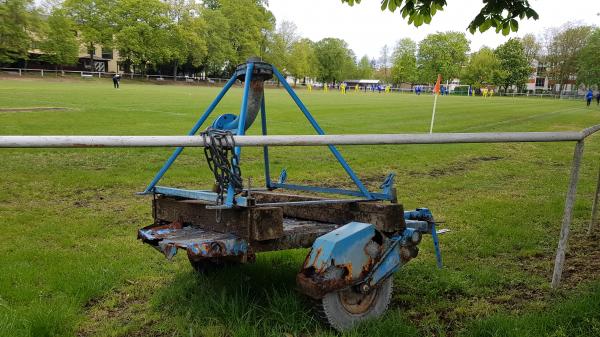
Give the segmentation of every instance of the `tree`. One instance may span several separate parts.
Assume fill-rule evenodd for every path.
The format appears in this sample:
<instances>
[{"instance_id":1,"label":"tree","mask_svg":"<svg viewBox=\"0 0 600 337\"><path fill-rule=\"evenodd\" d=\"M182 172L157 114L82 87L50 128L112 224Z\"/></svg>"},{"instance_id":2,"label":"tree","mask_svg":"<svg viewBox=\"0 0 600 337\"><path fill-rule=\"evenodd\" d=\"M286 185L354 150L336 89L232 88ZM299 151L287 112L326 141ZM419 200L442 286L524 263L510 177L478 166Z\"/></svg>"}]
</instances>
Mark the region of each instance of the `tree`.
<instances>
[{"instance_id":1,"label":"tree","mask_svg":"<svg viewBox=\"0 0 600 337\"><path fill-rule=\"evenodd\" d=\"M476 88L480 88L484 84L493 84L495 79L499 77L498 71L500 67L500 63L495 54L494 51L487 47L483 47L479 51L472 54L468 64L463 70L461 77L461 82L468 83Z\"/></svg>"},{"instance_id":2,"label":"tree","mask_svg":"<svg viewBox=\"0 0 600 337\"><path fill-rule=\"evenodd\" d=\"M201 13L202 17L206 23L206 29L204 38L206 42L207 52L202 62L203 67L206 73L220 76L227 62L235 58L235 52L232 45L229 41L230 27L229 22L219 9L212 9L204 8Z\"/></svg>"},{"instance_id":3,"label":"tree","mask_svg":"<svg viewBox=\"0 0 600 337\"><path fill-rule=\"evenodd\" d=\"M388 71L389 64L390 59L389 55L390 53L387 44L381 48L379 63L380 61L380 70L383 70L383 79L385 83L389 82Z\"/></svg>"},{"instance_id":4,"label":"tree","mask_svg":"<svg viewBox=\"0 0 600 337\"><path fill-rule=\"evenodd\" d=\"M79 35L79 39L82 44L86 45L90 56L90 70L94 71L94 62L93 58L97 44L107 47L112 46L112 41L114 30L112 16L115 0L65 0L64 5L65 11L75 23L75 27Z\"/></svg>"},{"instance_id":5,"label":"tree","mask_svg":"<svg viewBox=\"0 0 600 337\"><path fill-rule=\"evenodd\" d=\"M19 60L28 58L28 51L32 43L32 33L37 29L37 18L38 14L34 6L32 0L11 0L9 1L0 1L0 64L4 63L9 64Z\"/></svg>"},{"instance_id":6,"label":"tree","mask_svg":"<svg viewBox=\"0 0 600 337\"><path fill-rule=\"evenodd\" d=\"M353 69L353 65L356 66L353 52L349 49L347 44L344 40L333 38L324 38L316 43L315 48L315 52L318 63L317 77L320 81L327 82L337 82L343 80Z\"/></svg>"},{"instance_id":7,"label":"tree","mask_svg":"<svg viewBox=\"0 0 600 337\"><path fill-rule=\"evenodd\" d=\"M265 59L274 65L285 75L289 75L290 56L294 43L298 41L297 27L293 22L287 21L282 21L275 32L267 34L267 45Z\"/></svg>"},{"instance_id":8,"label":"tree","mask_svg":"<svg viewBox=\"0 0 600 337\"><path fill-rule=\"evenodd\" d=\"M293 43L289 56L288 67L287 69L290 75L294 77L294 86L295 86L299 78L312 77L316 75L316 63L317 63L313 45L313 42L308 39L301 39Z\"/></svg>"},{"instance_id":9,"label":"tree","mask_svg":"<svg viewBox=\"0 0 600 337\"><path fill-rule=\"evenodd\" d=\"M578 82L587 86L588 88L594 86L598 89L600 89L600 28L596 28L590 35L585 45L581 50L578 59L578 67L577 78Z\"/></svg>"},{"instance_id":10,"label":"tree","mask_svg":"<svg viewBox=\"0 0 600 337\"><path fill-rule=\"evenodd\" d=\"M528 0L484 0L484 6L468 26L470 32L474 34L478 28L481 33L492 27L496 28L496 33L502 31L503 35L508 35L511 30L515 33L518 29L518 23L517 19L521 20L525 18L538 20L538 13L530 7ZM392 12L399 10L404 18L408 17L408 23L418 27L424 23L429 24L436 13L444 9L447 4L446 0L381 0L381 10L389 9ZM351 6L362 1L361 0L341 0Z\"/></svg>"},{"instance_id":11,"label":"tree","mask_svg":"<svg viewBox=\"0 0 600 337\"><path fill-rule=\"evenodd\" d=\"M373 69L371 65L371 63L367 55L364 55L359 61L357 66L356 77L359 79L370 79L373 75Z\"/></svg>"},{"instance_id":12,"label":"tree","mask_svg":"<svg viewBox=\"0 0 600 337\"><path fill-rule=\"evenodd\" d=\"M495 51L496 56L499 62L499 68L495 75L494 82L502 87L507 91L512 85L516 86L520 89L526 83L531 72L531 67L527 60L521 40L512 38L498 47Z\"/></svg>"},{"instance_id":13,"label":"tree","mask_svg":"<svg viewBox=\"0 0 600 337\"><path fill-rule=\"evenodd\" d=\"M585 44L592 31L592 27L586 26L579 26L569 23L558 29L551 30L548 36L547 55L546 60L548 64L548 75L555 83L559 84L559 92L562 92L566 84L576 76L578 68L578 59L580 51Z\"/></svg>"},{"instance_id":14,"label":"tree","mask_svg":"<svg viewBox=\"0 0 600 337\"><path fill-rule=\"evenodd\" d=\"M168 6L159 0L120 0L114 10L114 14L116 21L115 45L122 57L139 66L144 75L149 64L156 64L170 61L172 54L169 49L169 41L172 24L168 16Z\"/></svg>"},{"instance_id":15,"label":"tree","mask_svg":"<svg viewBox=\"0 0 600 337\"><path fill-rule=\"evenodd\" d=\"M262 55L261 50L265 33L273 30L274 26L274 18L271 12L266 9L262 1L254 0L220 0L217 7L227 20L229 27L228 43L232 45L233 53L226 63L228 70L233 70L237 64L245 62L248 58L253 56Z\"/></svg>"},{"instance_id":16,"label":"tree","mask_svg":"<svg viewBox=\"0 0 600 337\"><path fill-rule=\"evenodd\" d=\"M76 31L73 22L67 16L62 8L55 7L51 13L47 20L47 29L44 40L40 43L40 48L43 52L42 59L56 66L68 65L77 63L79 51L79 44L76 37Z\"/></svg>"},{"instance_id":17,"label":"tree","mask_svg":"<svg viewBox=\"0 0 600 337\"><path fill-rule=\"evenodd\" d=\"M173 68L173 76L177 76L177 72L180 65L185 64L195 67L199 67L202 63L207 54L207 44L205 38L206 24L203 18L199 16L199 6L194 3L181 0L170 0L168 3L168 11L171 22L168 31L168 54L167 58L171 61Z\"/></svg>"},{"instance_id":18,"label":"tree","mask_svg":"<svg viewBox=\"0 0 600 337\"><path fill-rule=\"evenodd\" d=\"M391 76L392 82L396 84L407 83L413 84L418 81L417 60L416 56L417 50L416 42L409 38L405 38L398 41L392 55L392 63Z\"/></svg>"},{"instance_id":19,"label":"tree","mask_svg":"<svg viewBox=\"0 0 600 337\"><path fill-rule=\"evenodd\" d=\"M466 38L464 33L453 32L430 34L423 40L419 44L418 56L419 72L421 76L420 81L425 83L434 81L440 73L443 78L450 80L459 76L462 66L467 60L467 53L470 49L469 42Z\"/></svg>"},{"instance_id":20,"label":"tree","mask_svg":"<svg viewBox=\"0 0 600 337\"><path fill-rule=\"evenodd\" d=\"M533 34L525 34L521 39L521 43L522 43L526 59L530 65L533 64L534 60L539 60L540 57L541 45Z\"/></svg>"}]
</instances>

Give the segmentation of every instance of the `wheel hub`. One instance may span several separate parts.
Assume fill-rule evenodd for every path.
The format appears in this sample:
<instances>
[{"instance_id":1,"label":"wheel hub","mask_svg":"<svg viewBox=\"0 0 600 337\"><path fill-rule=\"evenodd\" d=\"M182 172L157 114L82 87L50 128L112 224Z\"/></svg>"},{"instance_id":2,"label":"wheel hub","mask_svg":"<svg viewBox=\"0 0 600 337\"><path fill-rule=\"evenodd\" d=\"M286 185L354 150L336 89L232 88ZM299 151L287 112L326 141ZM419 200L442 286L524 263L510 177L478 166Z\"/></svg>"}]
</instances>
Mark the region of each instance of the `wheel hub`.
<instances>
[{"instance_id":1,"label":"wheel hub","mask_svg":"<svg viewBox=\"0 0 600 337\"><path fill-rule=\"evenodd\" d=\"M355 314L362 314L368 311L371 307L373 303L377 296L377 288L372 289L369 293L362 293L357 290L350 288L346 289L338 292L339 299L343 307L348 313Z\"/></svg>"}]
</instances>

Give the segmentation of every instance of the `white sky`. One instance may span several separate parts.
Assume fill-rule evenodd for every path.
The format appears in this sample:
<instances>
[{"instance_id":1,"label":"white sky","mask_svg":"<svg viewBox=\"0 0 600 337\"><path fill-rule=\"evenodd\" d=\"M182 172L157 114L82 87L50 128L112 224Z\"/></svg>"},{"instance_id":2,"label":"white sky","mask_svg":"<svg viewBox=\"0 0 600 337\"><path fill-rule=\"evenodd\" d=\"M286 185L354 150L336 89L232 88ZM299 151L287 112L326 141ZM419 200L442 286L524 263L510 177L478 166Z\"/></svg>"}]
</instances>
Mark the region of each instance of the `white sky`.
<instances>
[{"instance_id":1,"label":"white sky","mask_svg":"<svg viewBox=\"0 0 600 337\"><path fill-rule=\"evenodd\" d=\"M295 22L300 36L316 41L326 37L332 37L344 39L359 58L366 54L371 58L378 58L382 47L386 44L392 49L398 39L409 37L418 42L423 39L426 35L440 31L463 31L471 42L471 51L477 50L482 46L495 47L503 43L511 36L521 36L527 33L540 34L547 28L560 26L565 23L571 21L600 26L600 0L530 0L530 5L539 13L539 20L524 20L519 22L519 31L506 37L492 29L482 34L478 33L471 35L466 29L467 25L476 15L483 5L481 0L448 0L448 5L445 10L436 14L430 25L424 24L418 28L407 24L398 12L380 11L380 0L362 0L361 4L351 7L338 0L269 0L269 8L274 14L279 23L283 20Z\"/></svg>"}]
</instances>

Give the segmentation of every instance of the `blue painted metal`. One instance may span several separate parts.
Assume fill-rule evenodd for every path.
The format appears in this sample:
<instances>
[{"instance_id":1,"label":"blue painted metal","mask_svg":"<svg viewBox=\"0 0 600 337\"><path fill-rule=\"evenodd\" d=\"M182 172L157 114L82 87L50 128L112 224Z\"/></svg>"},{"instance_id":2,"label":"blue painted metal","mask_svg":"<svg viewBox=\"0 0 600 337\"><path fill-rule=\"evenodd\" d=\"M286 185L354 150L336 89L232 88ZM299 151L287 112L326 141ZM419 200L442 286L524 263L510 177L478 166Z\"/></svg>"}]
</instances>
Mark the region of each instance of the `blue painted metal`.
<instances>
[{"instance_id":1,"label":"blue painted metal","mask_svg":"<svg viewBox=\"0 0 600 337\"><path fill-rule=\"evenodd\" d=\"M432 239L433 239L434 248L436 256L437 268L442 269L443 267L441 251L440 249L438 236L436 231L436 227L435 223L432 223L431 230Z\"/></svg>"},{"instance_id":2,"label":"blue painted metal","mask_svg":"<svg viewBox=\"0 0 600 337\"><path fill-rule=\"evenodd\" d=\"M234 114L223 114L218 117L214 121L211 126L213 129L227 130L236 135L237 131L239 120L238 116Z\"/></svg>"},{"instance_id":3,"label":"blue painted metal","mask_svg":"<svg viewBox=\"0 0 600 337\"><path fill-rule=\"evenodd\" d=\"M221 91L209 106L201 117L196 123L193 127L188 133L189 136L196 134L202 125L214 110L224 96L235 82L237 78L233 75L225 85ZM177 147L172 154L152 180L146 188L142 194L148 194L152 193L152 190L164 175L184 149L184 147Z\"/></svg>"},{"instance_id":4,"label":"blue painted metal","mask_svg":"<svg viewBox=\"0 0 600 337\"><path fill-rule=\"evenodd\" d=\"M360 197L364 197L363 193L359 191L349 190L336 188L318 187L314 186L300 185L281 183L272 183L271 187L278 188L311 192L322 193L327 193L344 195ZM391 195L380 193L370 192L370 194L373 198L369 200L392 200L393 197Z\"/></svg>"},{"instance_id":5,"label":"blue painted metal","mask_svg":"<svg viewBox=\"0 0 600 337\"><path fill-rule=\"evenodd\" d=\"M287 81L275 67L273 67L273 72L278 79L300 109L318 134L322 135L326 134L320 126L287 82ZM340 164L356 185L366 199L375 199L350 167L336 147L332 145L328 145L328 147Z\"/></svg>"},{"instance_id":6,"label":"blue painted metal","mask_svg":"<svg viewBox=\"0 0 600 337\"><path fill-rule=\"evenodd\" d=\"M402 260L400 254L400 247L399 243L402 239L398 238L393 241L389 248L388 253L383 258L372 270L370 275L366 278L366 282L371 288L377 284L381 281L385 279L398 270L402 265Z\"/></svg>"},{"instance_id":7,"label":"blue painted metal","mask_svg":"<svg viewBox=\"0 0 600 337\"><path fill-rule=\"evenodd\" d=\"M213 202L217 202L217 193L211 191L205 190L190 190L167 187L157 186L153 188L153 193L166 195L167 196L173 196L191 199L198 200ZM243 207L247 206L247 200L245 197L237 196L235 199L237 205Z\"/></svg>"},{"instance_id":8,"label":"blue painted metal","mask_svg":"<svg viewBox=\"0 0 600 337\"><path fill-rule=\"evenodd\" d=\"M248 107L248 97L250 90L250 86L252 78L252 74L254 67L254 63L248 63L246 69L246 73L244 81L244 89L238 124L237 135L245 135L245 126L246 118ZM235 190L234 186L230 183L227 190L227 194L224 205L228 207L232 207L234 202ZM241 147L237 146L233 149L239 161L241 152ZM239 162L235 162L238 166Z\"/></svg>"},{"instance_id":9,"label":"blue painted metal","mask_svg":"<svg viewBox=\"0 0 600 337\"><path fill-rule=\"evenodd\" d=\"M267 188L271 188L270 168L269 155L268 146L263 146L264 169L265 173L265 184ZM261 103L261 123L262 135L267 135L267 127L266 112L265 99L263 94L263 99Z\"/></svg>"},{"instance_id":10,"label":"blue painted metal","mask_svg":"<svg viewBox=\"0 0 600 337\"><path fill-rule=\"evenodd\" d=\"M384 181L380 186L381 189L383 194L388 195L392 198L392 190L394 183L395 173L389 173L384 180Z\"/></svg>"},{"instance_id":11,"label":"blue painted metal","mask_svg":"<svg viewBox=\"0 0 600 337\"><path fill-rule=\"evenodd\" d=\"M405 211L404 216L407 226L411 223L410 220L425 221L428 223L429 227L423 231L429 232L432 236L433 243L436 256L436 262L439 269L443 268L441 251L435 223L434 218L431 212L428 208L419 208L412 211Z\"/></svg>"},{"instance_id":12,"label":"blue painted metal","mask_svg":"<svg viewBox=\"0 0 600 337\"><path fill-rule=\"evenodd\" d=\"M370 287L374 286L391 275L404 265L409 260L403 260L401 250L406 248L408 253L412 249L416 249L416 247L420 242L420 236L417 242L413 241L414 234L421 235L419 230L412 228L406 228L400 235L396 235L390 238L388 248L381 258L381 259L372 269L368 276L365 277L365 283Z\"/></svg>"},{"instance_id":13,"label":"blue painted metal","mask_svg":"<svg viewBox=\"0 0 600 337\"><path fill-rule=\"evenodd\" d=\"M386 238L384 234L376 230L374 225L364 223L352 222L320 237L315 241L300 273L297 278L300 289L306 294L314 298L321 298L324 294L351 286L356 286L363 291L367 291L389 277L411 259L417 256L418 252L417 246L421 240L421 233L418 229L407 228L401 233Z\"/></svg>"},{"instance_id":14,"label":"blue painted metal","mask_svg":"<svg viewBox=\"0 0 600 337\"><path fill-rule=\"evenodd\" d=\"M281 170L278 181L278 184L281 185L285 184L285 182L287 179L287 171L285 168ZM275 186L274 184L274 187L283 187L281 186Z\"/></svg>"},{"instance_id":15,"label":"blue painted metal","mask_svg":"<svg viewBox=\"0 0 600 337\"><path fill-rule=\"evenodd\" d=\"M342 276L348 279L354 280L360 278L362 270L361 267L369 263L370 258L365 251L365 246L371 241L375 234L375 228L373 225L359 222L351 222L316 239L313 245L310 254L305 263L303 268L313 268L318 273L325 272L329 267L334 266L341 268L346 268L347 275Z\"/></svg>"},{"instance_id":16,"label":"blue painted metal","mask_svg":"<svg viewBox=\"0 0 600 337\"><path fill-rule=\"evenodd\" d=\"M196 261L207 258L238 256L246 255L248 252L248 243L244 240L232 234L215 232L194 227L184 227L172 224L170 225L153 225L143 228L138 231L138 237L151 244L165 255L170 261L176 254L179 248L186 250L189 258Z\"/></svg>"}]
</instances>

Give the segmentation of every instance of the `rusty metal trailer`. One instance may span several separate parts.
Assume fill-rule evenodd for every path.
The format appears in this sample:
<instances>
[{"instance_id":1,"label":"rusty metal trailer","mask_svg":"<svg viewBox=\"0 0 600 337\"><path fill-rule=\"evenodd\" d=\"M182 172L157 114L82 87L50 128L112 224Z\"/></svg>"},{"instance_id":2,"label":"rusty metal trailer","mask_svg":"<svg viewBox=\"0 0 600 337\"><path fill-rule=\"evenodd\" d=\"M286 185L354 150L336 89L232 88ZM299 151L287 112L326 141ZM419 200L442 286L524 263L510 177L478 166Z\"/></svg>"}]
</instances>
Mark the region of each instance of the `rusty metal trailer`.
<instances>
[{"instance_id":1,"label":"rusty metal trailer","mask_svg":"<svg viewBox=\"0 0 600 337\"><path fill-rule=\"evenodd\" d=\"M214 188L210 190L195 190L158 186L160 180L182 151L183 147L177 148L142 194L151 195L154 223L139 230L138 237L171 259L180 250L185 251L192 266L199 272L205 273L220 267L255 261L255 253L304 247L311 249L297 276L297 281L300 291L316 300L318 311L327 323L341 331L364 319L382 314L386 309L391 297L392 274L411 259L417 256L422 234L432 234L439 267L441 260L433 215L425 208L405 212L397 201L393 184L394 174L389 174L380 186L381 192L370 192L333 144L327 145L332 154L356 186L356 190L291 184L287 182L287 173L284 168L276 182L271 180L268 146L263 145L263 153L266 187L255 190L244 184L241 173L241 147L235 144L235 137L244 135L260 113L262 134L267 135L267 124L263 81L277 77L319 136L326 137L325 133L280 73L270 64L253 59L238 66L234 74L188 135L195 135L229 89L238 80L245 84L239 115L225 114L216 118L208 129L200 133L207 162L214 175ZM282 193L282 190L302 191L305 195ZM317 197L324 194L339 195L335 198Z\"/></svg>"}]
</instances>

